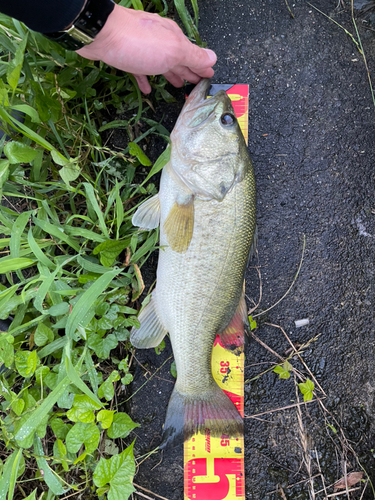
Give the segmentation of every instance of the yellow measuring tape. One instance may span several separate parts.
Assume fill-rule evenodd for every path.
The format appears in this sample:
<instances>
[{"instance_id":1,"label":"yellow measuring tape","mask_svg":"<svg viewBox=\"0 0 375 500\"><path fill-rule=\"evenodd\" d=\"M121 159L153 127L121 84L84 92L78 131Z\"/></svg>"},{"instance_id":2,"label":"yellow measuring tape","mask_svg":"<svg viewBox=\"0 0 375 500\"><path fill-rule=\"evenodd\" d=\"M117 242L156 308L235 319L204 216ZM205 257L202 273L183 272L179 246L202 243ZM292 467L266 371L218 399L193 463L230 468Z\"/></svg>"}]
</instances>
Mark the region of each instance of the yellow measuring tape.
<instances>
[{"instance_id":1,"label":"yellow measuring tape","mask_svg":"<svg viewBox=\"0 0 375 500\"><path fill-rule=\"evenodd\" d=\"M184 500L245 500L244 451L244 438L224 435L220 437L211 437L208 427L204 434L196 434L184 443ZM244 394L244 347L242 346L233 351L224 349L218 335L214 344L212 355L212 372L215 380L220 388L224 390L236 406L243 418ZM226 92L232 101L234 110L244 136L247 143L248 135L248 85L234 85ZM215 94L215 84L211 88ZM237 324L233 327L239 328Z\"/></svg>"}]
</instances>

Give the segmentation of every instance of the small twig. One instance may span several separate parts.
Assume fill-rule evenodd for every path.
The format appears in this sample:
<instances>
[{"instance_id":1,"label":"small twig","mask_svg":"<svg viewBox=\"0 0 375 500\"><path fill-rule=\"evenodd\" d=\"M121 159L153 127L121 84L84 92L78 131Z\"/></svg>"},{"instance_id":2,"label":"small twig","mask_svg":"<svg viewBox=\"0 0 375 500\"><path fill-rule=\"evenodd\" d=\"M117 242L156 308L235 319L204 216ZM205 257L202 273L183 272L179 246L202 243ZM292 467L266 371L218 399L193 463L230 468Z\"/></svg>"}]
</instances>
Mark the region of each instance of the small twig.
<instances>
[{"instance_id":1,"label":"small twig","mask_svg":"<svg viewBox=\"0 0 375 500\"><path fill-rule=\"evenodd\" d=\"M283 362L284 362L284 358L277 353L273 350L258 337L251 331L250 333L255 340L267 350Z\"/></svg>"},{"instance_id":2,"label":"small twig","mask_svg":"<svg viewBox=\"0 0 375 500\"><path fill-rule=\"evenodd\" d=\"M303 359L295 348L295 347L283 328L281 326L269 323L264 323L266 324L274 327L280 329L286 338L288 342L294 350L295 354L296 354L303 365L308 372L315 384L320 389L322 393L326 396L326 394L322 387L320 385Z\"/></svg>"},{"instance_id":3,"label":"small twig","mask_svg":"<svg viewBox=\"0 0 375 500\"><path fill-rule=\"evenodd\" d=\"M322 482L323 488L323 490L326 497L328 494L326 488L324 477L323 473L322 472L318 455L317 449L315 447L315 455L318 466L319 471Z\"/></svg>"},{"instance_id":4,"label":"small twig","mask_svg":"<svg viewBox=\"0 0 375 500\"><path fill-rule=\"evenodd\" d=\"M251 415L249 416L245 415L244 418L254 418L267 414L285 410L310 403L314 402L319 401L321 401L317 399L313 399L313 400L302 402L297 403L282 407L262 412L257 414Z\"/></svg>"},{"instance_id":5,"label":"small twig","mask_svg":"<svg viewBox=\"0 0 375 500\"><path fill-rule=\"evenodd\" d=\"M364 487L363 491L359 500L362 500L367 487L369 481L367 480Z\"/></svg>"},{"instance_id":6,"label":"small twig","mask_svg":"<svg viewBox=\"0 0 375 500\"><path fill-rule=\"evenodd\" d=\"M153 495L162 500L168 500L167 498L159 495L137 484L133 482L133 485L137 488L139 488L148 493ZM139 494L141 493L137 492L135 493ZM144 498L148 498L150 497L146 497Z\"/></svg>"},{"instance_id":7,"label":"small twig","mask_svg":"<svg viewBox=\"0 0 375 500\"><path fill-rule=\"evenodd\" d=\"M257 314L252 316L254 318L264 314L268 312L279 304L289 293L293 287L297 279L302 266L304 255L306 243L306 239L304 234L303 237L303 246L301 258L296 274L290 286L283 296L275 303L272 306L265 310Z\"/></svg>"},{"instance_id":8,"label":"small twig","mask_svg":"<svg viewBox=\"0 0 375 500\"><path fill-rule=\"evenodd\" d=\"M292 18L294 19L295 17L290 7L289 6L288 2L289 1L285 0L286 5L289 12Z\"/></svg>"},{"instance_id":9,"label":"small twig","mask_svg":"<svg viewBox=\"0 0 375 500\"><path fill-rule=\"evenodd\" d=\"M340 492L336 492L328 495L323 499L326 500L328 498L332 498L337 496L344 495L344 494L360 490L362 488L358 487L357 488L353 488L349 490Z\"/></svg>"},{"instance_id":10,"label":"small twig","mask_svg":"<svg viewBox=\"0 0 375 500\"><path fill-rule=\"evenodd\" d=\"M286 496L282 487L280 486L282 485L277 485L277 493L280 494L283 500L287 500Z\"/></svg>"},{"instance_id":11,"label":"small twig","mask_svg":"<svg viewBox=\"0 0 375 500\"><path fill-rule=\"evenodd\" d=\"M258 274L259 280L259 297L258 302L253 308L248 311L248 315L251 315L253 311L255 311L259 306L261 302L262 298L262 281L260 269L257 265L255 268ZM247 295L246 296L248 299Z\"/></svg>"},{"instance_id":12,"label":"small twig","mask_svg":"<svg viewBox=\"0 0 375 500\"><path fill-rule=\"evenodd\" d=\"M148 500L156 500L138 491L136 491L133 493L139 496Z\"/></svg>"}]
</instances>

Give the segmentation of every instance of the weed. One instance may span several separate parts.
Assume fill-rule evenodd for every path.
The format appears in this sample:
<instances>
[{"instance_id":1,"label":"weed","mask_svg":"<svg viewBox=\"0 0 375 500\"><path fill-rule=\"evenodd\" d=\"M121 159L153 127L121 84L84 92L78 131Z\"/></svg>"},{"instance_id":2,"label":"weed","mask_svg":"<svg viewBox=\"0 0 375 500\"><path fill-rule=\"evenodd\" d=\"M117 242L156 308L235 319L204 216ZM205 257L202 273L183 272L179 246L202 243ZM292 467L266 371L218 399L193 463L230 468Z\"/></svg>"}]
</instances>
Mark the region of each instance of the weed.
<instances>
[{"instance_id":1,"label":"weed","mask_svg":"<svg viewBox=\"0 0 375 500\"><path fill-rule=\"evenodd\" d=\"M131 225L131 216L142 198L156 193L155 185L145 183L166 164L169 153L168 148L153 166L139 142L152 133L168 139L168 130L144 114L153 104L142 98L134 77L117 72L103 64L85 60L36 33L30 32L20 23L0 14L0 40L3 50L0 56L0 118L3 134L0 140L0 190L3 200L0 209L0 329L0 439L2 443L0 466L0 498L54 499L60 495L126 499L135 491L132 482L135 469L132 440L127 437L137 425L114 401L117 396L129 396L127 386L132 380L128 353L130 328L138 325L136 301L143 291L142 265L157 246L158 232L140 232ZM129 135L128 146L119 153L104 143L107 130L123 127ZM195 23L181 1L176 1L176 7L190 35L200 41L196 26L198 14L196 0L192 0ZM164 1L122 0L121 5L167 14L169 5ZM157 99L171 100L162 77L151 81ZM139 133L140 118L149 128ZM114 113L122 115L120 120L110 120ZM115 370L104 361L111 357ZM146 177L140 185L134 180Z\"/></svg>"}]
</instances>

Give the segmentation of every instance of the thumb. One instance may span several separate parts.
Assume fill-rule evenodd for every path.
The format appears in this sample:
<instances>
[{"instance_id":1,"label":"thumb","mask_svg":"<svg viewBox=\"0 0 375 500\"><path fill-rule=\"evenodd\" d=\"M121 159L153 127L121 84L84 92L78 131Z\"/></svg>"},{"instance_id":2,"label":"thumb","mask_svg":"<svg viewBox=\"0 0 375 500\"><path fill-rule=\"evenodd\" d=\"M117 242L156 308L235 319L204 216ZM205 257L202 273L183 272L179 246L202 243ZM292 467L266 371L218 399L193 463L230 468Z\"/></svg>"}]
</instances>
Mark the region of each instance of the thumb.
<instances>
[{"instance_id":1,"label":"thumb","mask_svg":"<svg viewBox=\"0 0 375 500\"><path fill-rule=\"evenodd\" d=\"M204 68L211 67L216 64L217 58L215 52L209 49L205 49L201 48L191 43L190 44L189 50L186 51L184 65L190 68Z\"/></svg>"}]
</instances>

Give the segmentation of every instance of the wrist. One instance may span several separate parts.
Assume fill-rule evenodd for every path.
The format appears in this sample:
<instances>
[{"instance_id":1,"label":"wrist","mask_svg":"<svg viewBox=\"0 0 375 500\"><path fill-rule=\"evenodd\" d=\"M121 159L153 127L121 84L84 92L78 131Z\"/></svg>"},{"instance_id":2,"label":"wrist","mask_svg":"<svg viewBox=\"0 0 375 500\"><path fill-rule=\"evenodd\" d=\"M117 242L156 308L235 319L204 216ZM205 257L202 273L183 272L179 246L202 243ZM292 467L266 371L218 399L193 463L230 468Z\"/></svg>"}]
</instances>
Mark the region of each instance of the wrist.
<instances>
[{"instance_id":1,"label":"wrist","mask_svg":"<svg viewBox=\"0 0 375 500\"><path fill-rule=\"evenodd\" d=\"M69 27L61 32L49 33L44 33L45 36L57 42L61 45L70 50L77 50L87 45L92 43L101 31L106 23L108 18L114 9L115 3L111 0L86 0L80 13Z\"/></svg>"}]
</instances>

